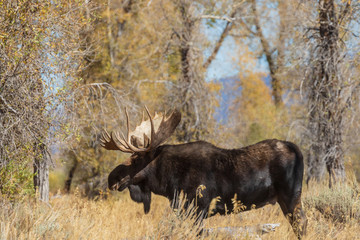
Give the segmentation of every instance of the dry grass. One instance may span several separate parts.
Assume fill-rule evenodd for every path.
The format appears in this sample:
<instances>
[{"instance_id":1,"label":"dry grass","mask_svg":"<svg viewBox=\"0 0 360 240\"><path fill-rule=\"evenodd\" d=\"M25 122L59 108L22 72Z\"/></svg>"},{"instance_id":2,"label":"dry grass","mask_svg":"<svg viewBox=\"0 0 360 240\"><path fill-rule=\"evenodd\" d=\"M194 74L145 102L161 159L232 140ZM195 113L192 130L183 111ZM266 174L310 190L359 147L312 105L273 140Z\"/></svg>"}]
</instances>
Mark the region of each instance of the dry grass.
<instances>
[{"instance_id":1,"label":"dry grass","mask_svg":"<svg viewBox=\"0 0 360 240\"><path fill-rule=\"evenodd\" d=\"M197 236L197 232L193 225L194 219L181 219L170 209L168 199L153 195L153 199L150 213L145 215L141 204L134 203L129 196L127 191L115 197L111 197L107 200L91 201L81 197L78 193L52 197L49 205L28 200L11 206L3 201L0 212L0 239L98 239L193 239L197 238L210 239L258 239L296 239L285 217L282 214L278 205L269 206L259 209L226 216L215 216L205 221L205 228L238 227L252 226L247 234L237 235L219 231L206 235ZM340 189L332 198L327 198L330 192L325 185L317 185L304 190L304 199L308 221L308 233L304 239L359 239L360 221L356 216L356 208L352 209L351 216L345 217L346 221L337 221L318 210L320 204L326 209L326 201L330 199L335 203L329 203L330 208L326 211L331 211L331 206L342 203ZM273 232L262 235L258 226L265 223L280 223L281 225ZM354 196L349 200L351 204L345 206L356 206L360 201L358 196ZM360 186L347 185L343 188L345 192ZM315 203L313 199L321 199L326 200Z\"/></svg>"}]
</instances>

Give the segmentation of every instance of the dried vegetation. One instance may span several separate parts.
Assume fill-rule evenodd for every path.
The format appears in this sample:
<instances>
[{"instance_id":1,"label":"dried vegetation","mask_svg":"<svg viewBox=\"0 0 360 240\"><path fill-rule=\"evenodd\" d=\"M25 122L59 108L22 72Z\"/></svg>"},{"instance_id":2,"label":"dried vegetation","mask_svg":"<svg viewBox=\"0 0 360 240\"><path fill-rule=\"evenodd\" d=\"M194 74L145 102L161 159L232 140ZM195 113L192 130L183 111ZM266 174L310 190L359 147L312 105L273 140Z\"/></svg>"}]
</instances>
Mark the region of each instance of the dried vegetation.
<instances>
[{"instance_id":1,"label":"dried vegetation","mask_svg":"<svg viewBox=\"0 0 360 240\"><path fill-rule=\"evenodd\" d=\"M199 230L192 211L181 212L172 210L167 199L154 195L151 207L150 214L144 215L142 204L137 204L131 200L127 191L115 195L103 194L107 199L103 198L97 201L90 200L82 197L78 190L72 194L66 195L56 194L52 196L49 204L27 200L12 205L5 202L1 202L0 219L1 239L138 239L296 239L287 221L283 216L278 205L270 205L263 208L224 216L214 216L205 221L204 226L206 230L204 234L199 236ZM358 232L360 225L359 221L360 213L359 185L354 182L349 182L345 185L331 190L324 184L312 184L304 189L303 199L308 219L308 231L304 239L360 239ZM281 224L273 231L264 229L263 224Z\"/></svg>"}]
</instances>

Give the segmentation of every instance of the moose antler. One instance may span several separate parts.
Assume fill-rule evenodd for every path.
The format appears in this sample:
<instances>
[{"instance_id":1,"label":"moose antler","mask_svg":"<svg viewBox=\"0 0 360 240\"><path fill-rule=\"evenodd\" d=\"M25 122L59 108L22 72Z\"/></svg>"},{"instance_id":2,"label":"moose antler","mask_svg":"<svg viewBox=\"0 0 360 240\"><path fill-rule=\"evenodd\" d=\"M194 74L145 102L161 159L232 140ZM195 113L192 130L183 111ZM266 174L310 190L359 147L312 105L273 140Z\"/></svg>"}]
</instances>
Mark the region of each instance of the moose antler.
<instances>
[{"instance_id":1,"label":"moose antler","mask_svg":"<svg viewBox=\"0 0 360 240\"><path fill-rule=\"evenodd\" d=\"M125 152L131 153L133 151L131 151L127 149L121 144L117 142L113 136L113 132L111 135L104 129L104 130L100 139L100 145L106 149L109 150L119 150Z\"/></svg>"},{"instance_id":2,"label":"moose antler","mask_svg":"<svg viewBox=\"0 0 360 240\"><path fill-rule=\"evenodd\" d=\"M157 147L169 137L170 137L179 123L181 119L181 114L176 109L166 118L166 112L163 114L155 114L153 118L145 105L145 109L149 118L145 122L144 117L141 123L136 127L134 131L130 132L130 123L128 113L125 107L125 111L127 122L127 138L121 132L121 138L117 132L112 132L111 135L105 130L104 131L101 138L100 137L101 144L105 149L112 150L118 150L129 153L144 152L149 151Z\"/></svg>"}]
</instances>

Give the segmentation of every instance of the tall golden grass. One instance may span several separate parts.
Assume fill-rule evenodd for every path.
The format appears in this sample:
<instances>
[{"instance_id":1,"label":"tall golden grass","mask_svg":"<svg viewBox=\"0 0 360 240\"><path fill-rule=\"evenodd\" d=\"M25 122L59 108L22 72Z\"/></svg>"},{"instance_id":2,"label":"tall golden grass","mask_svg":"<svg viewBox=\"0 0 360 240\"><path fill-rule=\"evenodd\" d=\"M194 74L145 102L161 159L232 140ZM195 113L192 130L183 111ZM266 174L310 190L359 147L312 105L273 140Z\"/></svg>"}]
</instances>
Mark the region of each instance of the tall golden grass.
<instances>
[{"instance_id":1,"label":"tall golden grass","mask_svg":"<svg viewBox=\"0 0 360 240\"><path fill-rule=\"evenodd\" d=\"M198 229L194 227L195 219L180 217L170 207L169 201L162 197L153 195L150 213L145 215L141 204L137 204L131 200L127 191L96 201L81 197L77 191L68 195L53 195L49 204L26 200L13 204L0 200L0 240L36 239L170 239L295 239L295 235L286 219L283 215L278 205L270 205L263 208L224 216L214 216L205 220L204 225L205 229L212 229L211 233L198 235ZM324 184L312 184L309 188L305 186L303 193L303 201L308 221L307 235L303 238L308 240L321 239L360 239L360 204L359 185L353 182L344 184L331 190ZM267 223L277 223L281 224L271 233L262 233L261 225ZM226 227L233 227L241 230L236 232L222 231Z\"/></svg>"}]
</instances>

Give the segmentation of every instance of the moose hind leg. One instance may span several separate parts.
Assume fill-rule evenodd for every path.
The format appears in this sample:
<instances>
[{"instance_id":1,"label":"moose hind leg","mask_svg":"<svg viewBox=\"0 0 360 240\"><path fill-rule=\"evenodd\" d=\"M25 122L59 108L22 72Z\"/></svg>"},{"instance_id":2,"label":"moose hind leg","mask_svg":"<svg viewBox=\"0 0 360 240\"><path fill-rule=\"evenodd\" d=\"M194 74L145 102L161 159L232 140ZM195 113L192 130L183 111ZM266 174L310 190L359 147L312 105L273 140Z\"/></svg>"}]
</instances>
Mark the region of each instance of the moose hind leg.
<instances>
[{"instance_id":1,"label":"moose hind leg","mask_svg":"<svg viewBox=\"0 0 360 240\"><path fill-rule=\"evenodd\" d=\"M294 231L299 239L306 234L307 225L307 221L308 222L304 211L302 207L301 199L300 199L297 205L296 205L292 214L293 215L292 226L294 230Z\"/></svg>"},{"instance_id":2,"label":"moose hind leg","mask_svg":"<svg viewBox=\"0 0 360 240\"><path fill-rule=\"evenodd\" d=\"M291 198L289 198L283 195L281 196L280 194L278 201L283 213L290 223L298 239L300 239L306 234L307 220L306 216L302 208L301 199L301 192L300 192L296 194Z\"/></svg>"}]
</instances>

